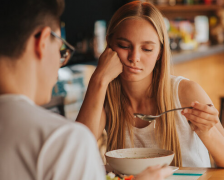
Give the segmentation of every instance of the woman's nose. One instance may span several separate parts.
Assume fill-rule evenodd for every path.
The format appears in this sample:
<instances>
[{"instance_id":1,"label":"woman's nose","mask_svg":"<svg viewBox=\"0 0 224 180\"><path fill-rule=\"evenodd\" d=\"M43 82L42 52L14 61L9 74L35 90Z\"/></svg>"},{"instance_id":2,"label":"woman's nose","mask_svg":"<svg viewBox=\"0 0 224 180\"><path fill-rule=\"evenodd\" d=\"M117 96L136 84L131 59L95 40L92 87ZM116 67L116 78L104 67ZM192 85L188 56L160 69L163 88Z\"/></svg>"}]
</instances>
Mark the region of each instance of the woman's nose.
<instances>
[{"instance_id":1,"label":"woman's nose","mask_svg":"<svg viewBox=\"0 0 224 180\"><path fill-rule=\"evenodd\" d=\"M141 61L140 60L140 52L137 51L139 50L134 49L130 51L128 57L128 61L134 63Z\"/></svg>"}]
</instances>

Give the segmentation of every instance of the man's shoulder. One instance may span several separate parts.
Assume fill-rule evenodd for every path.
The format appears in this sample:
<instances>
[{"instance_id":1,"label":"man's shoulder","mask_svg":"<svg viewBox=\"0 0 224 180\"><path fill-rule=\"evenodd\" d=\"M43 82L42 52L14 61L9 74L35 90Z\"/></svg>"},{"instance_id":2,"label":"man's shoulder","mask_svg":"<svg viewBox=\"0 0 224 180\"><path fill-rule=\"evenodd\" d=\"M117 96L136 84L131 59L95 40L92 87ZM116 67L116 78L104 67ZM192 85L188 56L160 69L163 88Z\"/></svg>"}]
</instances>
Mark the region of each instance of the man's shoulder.
<instances>
[{"instance_id":1,"label":"man's shoulder","mask_svg":"<svg viewBox=\"0 0 224 180\"><path fill-rule=\"evenodd\" d=\"M27 121L29 121L36 124L36 125L40 125L43 124L43 126L52 125L54 124L55 126L70 123L66 118L58 114L51 112L51 111L39 106L35 105L31 106L27 105L26 109L25 109L20 110L23 111L23 116L25 116Z\"/></svg>"},{"instance_id":2,"label":"man's shoulder","mask_svg":"<svg viewBox=\"0 0 224 180\"><path fill-rule=\"evenodd\" d=\"M41 148L39 155L38 153L37 169L37 173L38 179L42 179L47 176L53 172L55 176L68 176L73 177L76 179L102 179L105 177L102 160L101 160L97 146L96 140L87 127L80 123L71 123L70 125L68 124L62 126L55 130L46 140Z\"/></svg>"},{"instance_id":3,"label":"man's shoulder","mask_svg":"<svg viewBox=\"0 0 224 180\"><path fill-rule=\"evenodd\" d=\"M84 125L78 122L72 122L64 117L60 115L49 111L41 107L35 106L37 107L33 107L38 115L34 118L33 116L31 120L32 121L33 121L34 125L38 127L41 132L45 135L45 138L47 138L56 132L58 132L56 134L60 133L60 132L64 134L66 137L67 135L70 136L77 137L77 139L81 137L83 141L85 138L87 142L89 140L93 141L92 140L94 139L92 134L90 130Z\"/></svg>"},{"instance_id":4,"label":"man's shoulder","mask_svg":"<svg viewBox=\"0 0 224 180\"><path fill-rule=\"evenodd\" d=\"M9 99L6 103L1 103L0 116L1 120L3 124L3 120L6 128L13 130L16 127L17 132L21 131L26 132L28 133L32 131L32 134L42 134L42 137L46 137L56 129L61 126L71 123L67 120L64 117L38 106L33 103L30 102L24 98L20 98L16 99L15 98L12 100Z\"/></svg>"},{"instance_id":5,"label":"man's shoulder","mask_svg":"<svg viewBox=\"0 0 224 180\"><path fill-rule=\"evenodd\" d=\"M72 140L75 144L75 141L78 142L80 141L85 143L85 145L89 141L96 143L96 141L93 135L89 129L84 125L78 122L73 122L75 123L69 123L59 127L50 135L48 139L49 141L49 138L54 139L62 139L70 137L72 137L73 140Z\"/></svg>"}]
</instances>

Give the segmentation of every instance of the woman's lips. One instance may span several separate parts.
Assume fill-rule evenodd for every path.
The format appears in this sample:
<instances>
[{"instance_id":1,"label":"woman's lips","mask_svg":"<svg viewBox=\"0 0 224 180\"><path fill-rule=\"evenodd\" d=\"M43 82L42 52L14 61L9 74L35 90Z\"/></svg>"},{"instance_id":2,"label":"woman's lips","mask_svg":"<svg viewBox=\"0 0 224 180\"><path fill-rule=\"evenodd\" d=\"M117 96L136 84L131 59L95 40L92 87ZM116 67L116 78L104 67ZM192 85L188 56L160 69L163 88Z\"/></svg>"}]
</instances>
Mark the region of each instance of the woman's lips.
<instances>
[{"instance_id":1,"label":"woman's lips","mask_svg":"<svg viewBox=\"0 0 224 180\"><path fill-rule=\"evenodd\" d=\"M137 67L128 66L124 64L128 69L130 71L136 73L138 73L142 71L142 69Z\"/></svg>"}]
</instances>

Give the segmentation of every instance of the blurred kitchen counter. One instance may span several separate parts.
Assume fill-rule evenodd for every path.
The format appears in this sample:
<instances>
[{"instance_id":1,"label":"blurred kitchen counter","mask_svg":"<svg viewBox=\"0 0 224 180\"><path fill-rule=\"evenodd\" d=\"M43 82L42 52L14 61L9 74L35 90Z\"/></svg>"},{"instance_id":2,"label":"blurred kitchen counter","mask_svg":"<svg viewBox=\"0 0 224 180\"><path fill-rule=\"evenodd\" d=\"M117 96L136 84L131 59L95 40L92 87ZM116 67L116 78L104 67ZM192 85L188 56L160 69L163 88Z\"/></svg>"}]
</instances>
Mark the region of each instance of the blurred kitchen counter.
<instances>
[{"instance_id":1,"label":"blurred kitchen counter","mask_svg":"<svg viewBox=\"0 0 224 180\"><path fill-rule=\"evenodd\" d=\"M224 52L224 44L219 44L221 45L204 46L206 45L202 46L201 46L195 50L191 50L179 51L175 52L174 50L172 53L172 63L175 64L181 63L183 62L190 61L196 59L213 55Z\"/></svg>"}]
</instances>

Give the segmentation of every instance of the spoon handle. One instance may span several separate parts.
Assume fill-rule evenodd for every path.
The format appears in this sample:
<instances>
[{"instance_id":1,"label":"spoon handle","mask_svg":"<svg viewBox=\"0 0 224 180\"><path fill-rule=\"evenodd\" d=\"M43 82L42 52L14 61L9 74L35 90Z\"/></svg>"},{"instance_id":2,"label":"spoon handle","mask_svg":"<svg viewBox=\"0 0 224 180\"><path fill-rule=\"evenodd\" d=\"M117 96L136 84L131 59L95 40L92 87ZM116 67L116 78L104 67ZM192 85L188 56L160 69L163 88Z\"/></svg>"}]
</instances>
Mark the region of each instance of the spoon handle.
<instances>
[{"instance_id":1,"label":"spoon handle","mask_svg":"<svg viewBox=\"0 0 224 180\"><path fill-rule=\"evenodd\" d=\"M187 109L193 109L193 107L181 107L183 108L178 108L169 110L164 112L159 115L161 115L165 114L165 113L177 110L181 110L189 108Z\"/></svg>"},{"instance_id":2,"label":"spoon handle","mask_svg":"<svg viewBox=\"0 0 224 180\"><path fill-rule=\"evenodd\" d=\"M193 109L193 107L181 107L183 108L178 108L169 110L164 112L160 114L160 116L168 112L174 111L177 110L181 110L189 108L187 109ZM210 107L214 105L212 104L206 104Z\"/></svg>"}]
</instances>

